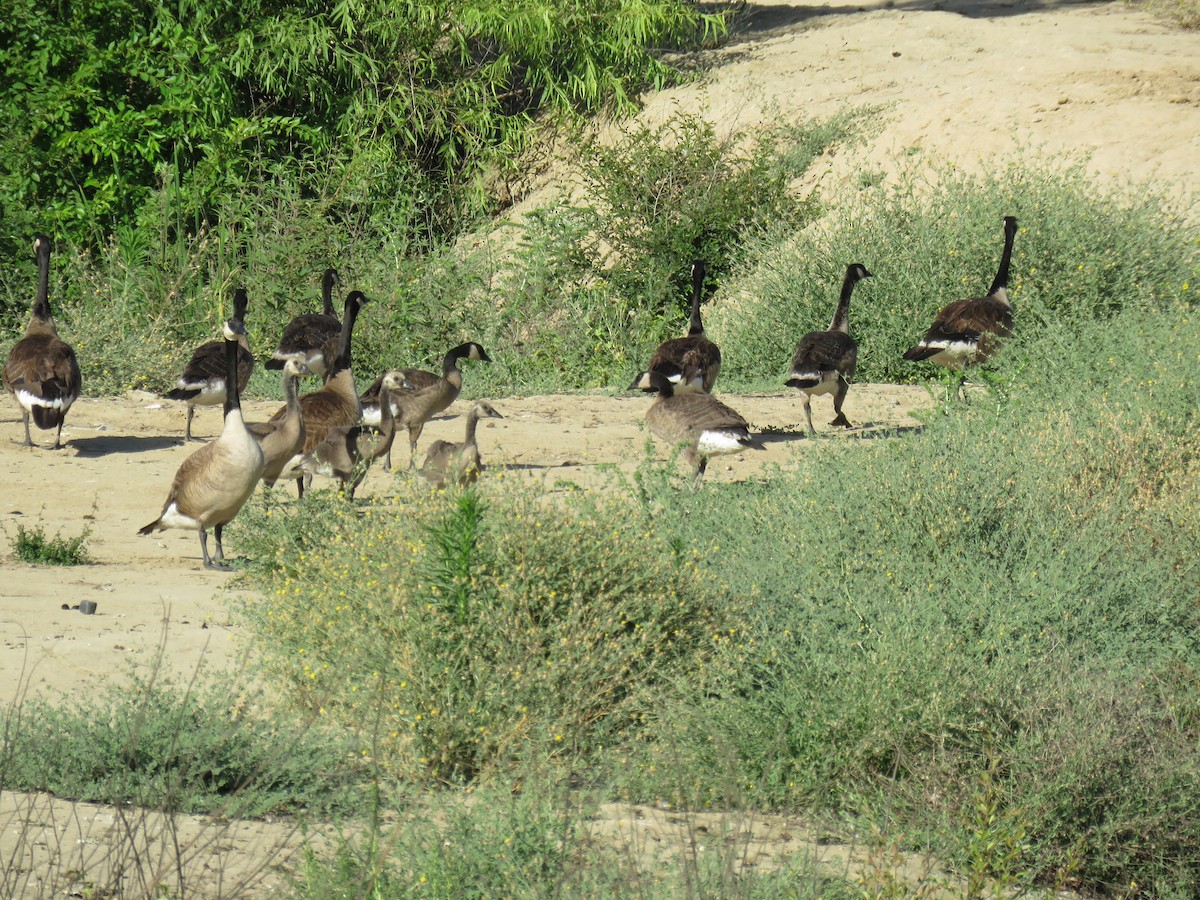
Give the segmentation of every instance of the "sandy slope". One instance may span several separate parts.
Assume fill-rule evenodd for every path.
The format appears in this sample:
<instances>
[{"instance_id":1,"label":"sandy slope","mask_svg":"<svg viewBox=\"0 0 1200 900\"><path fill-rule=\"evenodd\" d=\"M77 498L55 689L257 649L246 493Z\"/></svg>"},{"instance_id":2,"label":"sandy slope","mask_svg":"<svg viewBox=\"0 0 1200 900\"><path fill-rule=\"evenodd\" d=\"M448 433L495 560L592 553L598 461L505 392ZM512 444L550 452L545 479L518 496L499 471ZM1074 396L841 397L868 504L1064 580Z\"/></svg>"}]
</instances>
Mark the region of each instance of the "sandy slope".
<instances>
[{"instance_id":1,"label":"sandy slope","mask_svg":"<svg viewBox=\"0 0 1200 900\"><path fill-rule=\"evenodd\" d=\"M854 154L827 158L815 176L827 190L866 166L886 173L915 156L975 167L1019 149L1069 154L1105 177L1155 179L1174 192L1195 192L1200 174L1200 35L1177 31L1119 3L889 2L854 5L762 3L748 5L745 33L711 56L717 65L704 82L649 98L647 116L663 117L678 107L705 110L722 128L744 128L770 117L826 116L847 105L878 105L879 134ZM63 452L19 446L20 418L11 400L0 407L0 523L6 534L0 546L4 569L0 615L0 696L6 704L28 694L89 691L120 677L128 664L146 668L160 654L167 670L186 677L202 664L235 665L239 650L221 590L230 577L200 568L198 542L191 532L137 538L136 529L157 516L175 468L193 448L182 445L183 410L143 396L81 400L70 414ZM645 398L590 396L497 399L494 404L507 418L480 427L484 454L525 477L575 481L590 479L602 462L632 467L647 441L640 424ZM796 400L782 392L771 396L724 397L756 427L771 430L767 451L722 459L710 472L717 479L745 479L812 449ZM858 430L830 438L842 441L914 424L909 411L929 400L922 390L857 384L846 407ZM10 543L18 524L73 536L88 526L93 565L63 570L28 567L13 558ZM219 871L249 880L258 867L247 840L225 842L219 865L203 864L195 878ZM24 805L0 807L0 860L25 853L13 842ZM423 440L461 437L461 417L434 421ZM29 866L45 875L70 869L68 852L52 862L30 851ZM217 412L200 411L197 432L210 435L220 421ZM80 826L82 846L110 841L95 828ZM374 471L362 494L385 489L387 475ZM83 599L97 601L95 617L69 609ZM820 426L830 419L828 399L821 399L815 416ZM264 418L276 404L251 403L249 414ZM49 881L33 880L29 890L48 893ZM228 536L229 551L238 553L236 524ZM664 826L651 840L671 843ZM775 835L763 845L787 851ZM214 880L201 895L221 892ZM638 815L641 830L654 818Z\"/></svg>"}]
</instances>

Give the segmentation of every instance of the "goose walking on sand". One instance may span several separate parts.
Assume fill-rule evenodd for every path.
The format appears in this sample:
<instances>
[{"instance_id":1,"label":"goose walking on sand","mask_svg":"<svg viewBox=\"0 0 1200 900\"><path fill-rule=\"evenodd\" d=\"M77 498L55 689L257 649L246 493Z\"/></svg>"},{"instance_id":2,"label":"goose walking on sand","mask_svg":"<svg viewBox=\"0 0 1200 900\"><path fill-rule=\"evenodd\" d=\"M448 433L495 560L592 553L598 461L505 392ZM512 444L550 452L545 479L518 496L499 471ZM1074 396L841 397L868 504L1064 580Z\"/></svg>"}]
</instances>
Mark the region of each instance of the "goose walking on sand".
<instances>
[{"instance_id":1,"label":"goose walking on sand","mask_svg":"<svg viewBox=\"0 0 1200 900\"><path fill-rule=\"evenodd\" d=\"M334 312L332 301L333 291L339 280L336 270L328 267L322 277L322 312L297 315L285 327L278 345L264 365L267 370L281 370L288 359L295 358L304 363L315 376L324 377L328 368L328 362L325 358L325 344L339 335L341 324Z\"/></svg>"},{"instance_id":2,"label":"goose walking on sand","mask_svg":"<svg viewBox=\"0 0 1200 900\"><path fill-rule=\"evenodd\" d=\"M850 428L851 424L843 413L843 404L856 369L857 344L849 332L849 303L855 285L860 279L872 277L863 265L855 263L847 267L839 301L829 327L826 331L815 331L804 336L798 344L793 357L786 384L800 392L810 434L816 434L812 420L811 401L812 396L830 393L834 395L835 418L830 425Z\"/></svg>"},{"instance_id":3,"label":"goose walking on sand","mask_svg":"<svg viewBox=\"0 0 1200 900\"><path fill-rule=\"evenodd\" d=\"M62 447L62 427L69 410L81 392L81 373L73 348L59 337L52 315L49 300L50 238L38 234L33 242L38 271L38 282L25 334L11 349L3 370L3 385L21 406L26 446L33 446L30 430L30 419L41 430L55 429L55 451Z\"/></svg>"},{"instance_id":4,"label":"goose walking on sand","mask_svg":"<svg viewBox=\"0 0 1200 900\"><path fill-rule=\"evenodd\" d=\"M708 338L702 322L700 309L703 296L703 287L707 269L703 261L698 260L693 263L692 273L693 285L688 332L686 336L665 341L658 346L647 367L647 371L657 371L673 384L674 393L693 391L711 392L721 367L721 353L719 347Z\"/></svg>"},{"instance_id":5,"label":"goose walking on sand","mask_svg":"<svg viewBox=\"0 0 1200 900\"><path fill-rule=\"evenodd\" d=\"M236 317L227 321L224 331L226 375L229 386L224 403L224 425L220 435L191 454L178 469L159 517L139 530L141 535L172 528L195 530L199 533L204 568L217 570L229 570L224 560L223 527L233 520L253 491L264 470L264 456L260 445L244 424L237 385L239 339L245 332L242 322ZM216 556L209 557L207 530L213 528L216 542Z\"/></svg>"},{"instance_id":6,"label":"goose walking on sand","mask_svg":"<svg viewBox=\"0 0 1200 900\"><path fill-rule=\"evenodd\" d=\"M183 372L176 381L176 387L165 395L168 399L185 401L187 405L185 440L200 440L192 436L192 424L196 406L219 406L226 401L227 373L225 363L225 348L223 340L213 340L196 347ZM238 336L237 363L235 385L239 394L245 390L255 363L254 357L249 348L244 324L248 303L246 290L238 287L233 294L233 316L243 327Z\"/></svg>"},{"instance_id":7,"label":"goose walking on sand","mask_svg":"<svg viewBox=\"0 0 1200 900\"><path fill-rule=\"evenodd\" d=\"M360 311L370 300L360 291L354 290L347 295L341 329L335 341L327 342L325 353L329 366L324 386L320 389L300 397L299 402L305 428L304 446L283 468L280 477L297 479L298 496L303 497L306 485L311 479L311 473L303 464L304 457L310 454L325 438L331 429L358 425L362 413L351 365L353 330ZM270 421L282 421L288 414L288 406L284 405L274 414Z\"/></svg>"}]
</instances>

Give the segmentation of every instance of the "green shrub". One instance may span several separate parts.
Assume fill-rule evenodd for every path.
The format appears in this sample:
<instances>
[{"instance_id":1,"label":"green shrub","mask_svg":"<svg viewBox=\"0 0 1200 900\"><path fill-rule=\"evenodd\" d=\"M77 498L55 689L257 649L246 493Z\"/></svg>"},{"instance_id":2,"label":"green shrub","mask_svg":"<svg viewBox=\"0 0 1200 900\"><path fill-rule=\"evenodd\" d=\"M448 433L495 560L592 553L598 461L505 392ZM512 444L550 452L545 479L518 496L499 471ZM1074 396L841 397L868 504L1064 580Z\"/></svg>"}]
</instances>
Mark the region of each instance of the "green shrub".
<instances>
[{"instance_id":1,"label":"green shrub","mask_svg":"<svg viewBox=\"0 0 1200 900\"><path fill-rule=\"evenodd\" d=\"M395 755L389 764L410 775L425 773L444 781L468 781L537 752L568 761L593 758L627 729L635 732L673 680L699 667L726 623L737 618L736 603L718 611L717 593L695 577L696 555L675 552L619 500L556 505L543 501L535 491L500 485L486 493L425 493L405 488L398 499L403 516L387 509L326 506L315 523L308 503L249 514L250 555L260 559L269 601L247 605L245 613L269 657L268 664L291 684L294 700L363 722L378 714Z\"/></svg>"},{"instance_id":2,"label":"green shrub","mask_svg":"<svg viewBox=\"0 0 1200 900\"><path fill-rule=\"evenodd\" d=\"M56 565L67 566L82 565L90 562L85 545L92 531L87 527L79 536L72 538L62 537L60 532L51 537L47 536L43 526L39 523L27 528L19 521L16 526L16 536L13 541L13 549L18 558L27 563L38 565Z\"/></svg>"},{"instance_id":3,"label":"green shrub","mask_svg":"<svg viewBox=\"0 0 1200 900\"><path fill-rule=\"evenodd\" d=\"M676 298L690 299L690 266L692 259L704 259L715 279L725 274L747 236L769 225L801 229L820 214L814 198L798 198L792 184L821 152L852 133L853 114L825 122L781 125L750 135L740 131L719 138L713 125L701 116L678 113L659 125L635 124L621 127L615 140L595 135L584 145L581 156L582 174L588 203L584 206L587 240L580 248L597 272L605 271L618 294L655 305L665 298L672 307L687 305Z\"/></svg>"},{"instance_id":4,"label":"green shrub","mask_svg":"<svg viewBox=\"0 0 1200 900\"><path fill-rule=\"evenodd\" d=\"M1200 633L1194 588L1198 554L1195 397L1200 325L1191 309L1132 307L1111 317L1055 327L1017 341L1027 367L1001 390L969 393L921 429L867 442L831 442L768 481L697 492L684 504L651 492L657 530L666 541L721 546L720 571L734 595L753 598L747 638L713 661L691 702L664 709L657 743L641 747L626 784L633 796L667 796L678 802L798 805L833 815L862 814L925 837L941 857L988 876L1109 887L1136 882L1156 894L1200 879L1199 772Z\"/></svg>"}]
</instances>

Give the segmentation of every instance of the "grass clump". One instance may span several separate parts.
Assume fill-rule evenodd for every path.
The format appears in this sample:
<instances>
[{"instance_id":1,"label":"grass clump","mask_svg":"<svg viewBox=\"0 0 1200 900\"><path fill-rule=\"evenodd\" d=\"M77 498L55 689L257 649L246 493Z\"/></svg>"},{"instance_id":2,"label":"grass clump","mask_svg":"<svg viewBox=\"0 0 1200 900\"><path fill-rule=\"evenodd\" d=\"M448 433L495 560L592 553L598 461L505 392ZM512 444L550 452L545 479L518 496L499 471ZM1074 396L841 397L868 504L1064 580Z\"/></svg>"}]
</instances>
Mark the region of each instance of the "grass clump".
<instances>
[{"instance_id":1,"label":"grass clump","mask_svg":"<svg viewBox=\"0 0 1200 900\"><path fill-rule=\"evenodd\" d=\"M16 526L16 535L13 539L13 550L17 557L24 562L35 565L73 566L86 564L90 561L86 545L91 533L90 528L85 528L81 534L75 537L65 537L59 532L52 536L48 535L41 523L28 527L18 522Z\"/></svg>"},{"instance_id":2,"label":"grass clump","mask_svg":"<svg viewBox=\"0 0 1200 900\"><path fill-rule=\"evenodd\" d=\"M0 764L0 791L47 791L59 798L107 803L130 803L146 808L179 813L221 813L232 817L253 818L269 814L327 815L355 811L361 799L359 787L366 779L355 762L349 741L333 729L312 727L284 716L263 716L251 709L257 700L248 690L232 696L227 685L211 685L197 689L134 679L130 686L110 686L98 695L29 700L6 711L1 725L5 738Z\"/></svg>"},{"instance_id":3,"label":"grass clump","mask_svg":"<svg viewBox=\"0 0 1200 900\"><path fill-rule=\"evenodd\" d=\"M737 604L719 604L716 589L696 577L697 554L661 543L648 522L619 500L549 504L532 491L499 484L489 492L427 493L407 489L398 499L404 511L327 508L314 526L308 510L276 511L249 520L250 554L265 562L269 601L244 609L255 634L270 654L269 666L287 680L298 703L356 720L379 715L389 767L406 776L467 783L535 753L570 764L595 758L621 736L638 732L674 679L700 668L728 623L737 621Z\"/></svg>"},{"instance_id":4,"label":"grass clump","mask_svg":"<svg viewBox=\"0 0 1200 900\"><path fill-rule=\"evenodd\" d=\"M1127 0L1128 4L1133 7L1140 8L1161 19L1165 19L1186 30L1193 30L1200 29L1200 2L1196 0Z\"/></svg>"}]
</instances>

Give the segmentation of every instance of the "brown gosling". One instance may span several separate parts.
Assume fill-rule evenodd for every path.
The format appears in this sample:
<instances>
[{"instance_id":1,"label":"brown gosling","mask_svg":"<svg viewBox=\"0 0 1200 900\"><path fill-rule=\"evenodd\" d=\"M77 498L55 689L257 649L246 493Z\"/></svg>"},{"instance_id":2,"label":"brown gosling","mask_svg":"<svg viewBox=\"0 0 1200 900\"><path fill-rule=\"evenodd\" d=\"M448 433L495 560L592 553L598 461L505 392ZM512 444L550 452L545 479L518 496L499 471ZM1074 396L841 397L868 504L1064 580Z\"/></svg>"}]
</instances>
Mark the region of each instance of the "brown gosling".
<instances>
[{"instance_id":1,"label":"brown gosling","mask_svg":"<svg viewBox=\"0 0 1200 900\"><path fill-rule=\"evenodd\" d=\"M862 265L855 262L847 267L838 304L828 330L811 332L803 337L795 350L786 384L799 390L810 433L815 434L811 410L811 398L817 395L833 393L835 417L830 426L853 427L843 412L843 404L848 391L849 383L856 371L857 344L849 333L849 308L851 295L858 280L874 276Z\"/></svg>"},{"instance_id":2,"label":"brown gosling","mask_svg":"<svg viewBox=\"0 0 1200 900\"><path fill-rule=\"evenodd\" d=\"M192 436L192 424L196 406L213 406L223 404L226 398L226 375L224 359L224 340L213 340L205 343L196 348L183 372L176 381L176 387L164 395L169 399L187 401L187 416L184 440L201 440ZM254 367L255 362L244 331L239 336L238 360L236 386L239 393L244 391ZM237 288L233 296L233 317L244 324L248 302L245 289Z\"/></svg>"},{"instance_id":3,"label":"brown gosling","mask_svg":"<svg viewBox=\"0 0 1200 900\"><path fill-rule=\"evenodd\" d=\"M686 336L666 341L659 345L647 366L647 370L656 371L665 376L674 386L675 394L690 391L711 392L721 366L721 354L718 346L707 338L700 314L704 281L707 271L705 262L698 260L693 263L692 275L693 283L689 328Z\"/></svg>"},{"instance_id":4,"label":"brown gosling","mask_svg":"<svg viewBox=\"0 0 1200 900\"><path fill-rule=\"evenodd\" d=\"M449 479L463 486L476 482L479 473L486 468L481 460L476 438L478 420L482 417L503 418L489 402L480 400L474 403L467 414L465 437L462 443L449 442L444 440L435 441L428 449L420 474L435 487L442 488Z\"/></svg>"},{"instance_id":5,"label":"brown gosling","mask_svg":"<svg viewBox=\"0 0 1200 900\"><path fill-rule=\"evenodd\" d=\"M410 449L409 469L415 467L416 447L425 423L451 405L461 393L463 372L458 368L458 362L463 359L490 362L490 358L482 346L473 342L466 342L451 349L444 356L441 377L423 370L411 369L396 370L404 380L404 388L392 394L393 412L398 426L408 430ZM363 402L369 407L377 408L378 381L363 394ZM385 458L385 471L391 471L390 449ZM364 412L364 422L371 423L372 416Z\"/></svg>"},{"instance_id":6,"label":"brown gosling","mask_svg":"<svg viewBox=\"0 0 1200 900\"><path fill-rule=\"evenodd\" d=\"M1016 217L1004 217L1004 246L998 271L986 295L952 302L940 310L923 338L904 353L904 359L915 361L928 360L958 372L973 364L985 362L994 355L1002 338L1011 336L1013 327L1013 310L1007 294L1011 258L1017 227Z\"/></svg>"},{"instance_id":7,"label":"brown gosling","mask_svg":"<svg viewBox=\"0 0 1200 900\"><path fill-rule=\"evenodd\" d=\"M41 430L55 429L55 451L62 448L61 431L68 411L81 392L81 373L73 348L59 337L51 312L49 301L49 274L51 243L46 235L37 235L34 240L34 250L38 268L38 282L25 334L10 350L3 372L3 386L16 399L22 410L26 446L33 446L30 431L30 419Z\"/></svg>"},{"instance_id":8,"label":"brown gosling","mask_svg":"<svg viewBox=\"0 0 1200 900\"><path fill-rule=\"evenodd\" d=\"M319 313L304 314L294 317L285 327L278 345L264 365L267 370L281 370L288 358L296 358L307 365L312 374L322 378L326 373L328 366L324 350L326 342L339 336L341 329L341 324L334 312L332 300L334 288L340 282L335 268L327 268L322 277L322 291L323 311Z\"/></svg>"},{"instance_id":9,"label":"brown gosling","mask_svg":"<svg viewBox=\"0 0 1200 900\"><path fill-rule=\"evenodd\" d=\"M299 498L303 498L306 484L311 481L311 472L301 464L304 457L312 453L332 428L354 426L361 420L361 409L351 367L353 330L360 311L370 299L356 289L347 295L342 324L337 343L337 351L328 357L331 361L325 384L320 390L301 396L299 400L305 425L305 440L300 452L282 469L281 478L296 478ZM286 404L272 416L271 421L282 420L287 414Z\"/></svg>"},{"instance_id":10,"label":"brown gosling","mask_svg":"<svg viewBox=\"0 0 1200 900\"><path fill-rule=\"evenodd\" d=\"M718 455L736 453L749 449L764 449L763 444L749 433L748 423L742 416L710 394L694 391L676 393L673 384L659 372L647 371L638 376L630 387L648 392L658 392L658 396L646 412L646 423L653 435L673 447L681 447L684 458L693 468L694 484L698 485L703 478L709 458Z\"/></svg>"},{"instance_id":11,"label":"brown gosling","mask_svg":"<svg viewBox=\"0 0 1200 900\"><path fill-rule=\"evenodd\" d=\"M281 420L262 423L251 423L246 426L259 442L262 448L265 462L262 481L268 490L280 479L285 468L302 451L306 433L302 408L299 401L299 379L312 373L307 364L296 357L289 357L283 364L283 382L287 412Z\"/></svg>"},{"instance_id":12,"label":"brown gosling","mask_svg":"<svg viewBox=\"0 0 1200 900\"><path fill-rule=\"evenodd\" d=\"M260 446L243 422L237 385L239 337L244 337L245 328L236 316L226 323L224 340L227 379L232 388L227 392L224 404L224 426L217 439L204 445L189 456L178 469L159 518L140 529L138 533L144 535L170 528L192 529L199 532L204 568L226 571L230 568L224 561L223 527L235 517L253 491L264 470L264 455ZM210 558L206 531L213 528L216 541L216 555Z\"/></svg>"},{"instance_id":13,"label":"brown gosling","mask_svg":"<svg viewBox=\"0 0 1200 900\"><path fill-rule=\"evenodd\" d=\"M316 446L304 464L308 471L316 471L336 477L341 483L342 490L348 499L353 499L355 491L365 478L372 463L390 451L397 430L390 400L391 394L402 389L402 379L398 373L388 373L382 380L380 390L381 419L378 428L362 424L330 428L321 443Z\"/></svg>"}]
</instances>

